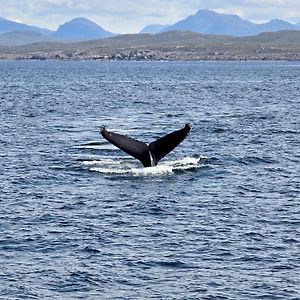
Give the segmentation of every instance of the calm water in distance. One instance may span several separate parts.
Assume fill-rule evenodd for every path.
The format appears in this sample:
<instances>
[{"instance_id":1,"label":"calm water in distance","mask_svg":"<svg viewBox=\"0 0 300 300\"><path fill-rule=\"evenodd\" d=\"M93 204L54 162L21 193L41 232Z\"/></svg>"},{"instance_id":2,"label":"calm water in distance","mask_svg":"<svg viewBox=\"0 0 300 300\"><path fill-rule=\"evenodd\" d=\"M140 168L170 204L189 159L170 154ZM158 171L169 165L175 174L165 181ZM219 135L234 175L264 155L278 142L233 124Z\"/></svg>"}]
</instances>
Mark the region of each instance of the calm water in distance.
<instances>
[{"instance_id":1,"label":"calm water in distance","mask_svg":"<svg viewBox=\"0 0 300 300\"><path fill-rule=\"evenodd\" d=\"M0 69L0 299L271 299L300 299L300 109L300 63L279 62L119 62L1 61ZM167 133L181 128L186 122L192 123L193 128L188 138L156 167L144 169L141 164L105 141L99 134L99 128L104 125L110 130L129 135L148 143Z\"/></svg>"}]
</instances>

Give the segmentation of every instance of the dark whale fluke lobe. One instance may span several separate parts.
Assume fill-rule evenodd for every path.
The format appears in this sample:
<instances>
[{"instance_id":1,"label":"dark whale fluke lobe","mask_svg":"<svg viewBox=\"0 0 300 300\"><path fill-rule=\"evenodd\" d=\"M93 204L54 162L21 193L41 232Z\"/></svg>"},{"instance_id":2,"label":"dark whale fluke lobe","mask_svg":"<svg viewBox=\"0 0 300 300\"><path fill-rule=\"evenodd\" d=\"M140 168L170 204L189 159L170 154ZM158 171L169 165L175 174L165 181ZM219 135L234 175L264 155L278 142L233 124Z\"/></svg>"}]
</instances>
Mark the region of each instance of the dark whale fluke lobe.
<instances>
[{"instance_id":1,"label":"dark whale fluke lobe","mask_svg":"<svg viewBox=\"0 0 300 300\"><path fill-rule=\"evenodd\" d=\"M103 127L100 131L101 135L108 141L114 145L128 154L141 161L144 166L151 166L151 162L149 152L149 147L144 143L131 138L127 136L107 131L105 127Z\"/></svg>"},{"instance_id":2,"label":"dark whale fluke lobe","mask_svg":"<svg viewBox=\"0 0 300 300\"><path fill-rule=\"evenodd\" d=\"M101 135L108 141L131 156L141 161L144 167L156 166L159 161L170 152L184 140L190 131L192 127L188 122L182 129L175 131L164 136L153 142L148 145L143 142L133 139L127 136L112 132L107 131L105 127L102 127L100 130Z\"/></svg>"}]
</instances>

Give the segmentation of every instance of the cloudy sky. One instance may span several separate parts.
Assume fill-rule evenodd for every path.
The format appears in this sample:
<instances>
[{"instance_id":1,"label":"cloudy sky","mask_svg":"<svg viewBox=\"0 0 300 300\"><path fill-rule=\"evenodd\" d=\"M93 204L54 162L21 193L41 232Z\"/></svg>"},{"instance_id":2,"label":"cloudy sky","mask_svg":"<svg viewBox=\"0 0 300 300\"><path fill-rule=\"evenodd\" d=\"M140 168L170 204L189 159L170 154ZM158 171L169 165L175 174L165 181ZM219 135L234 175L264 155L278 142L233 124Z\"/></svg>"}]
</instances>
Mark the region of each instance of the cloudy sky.
<instances>
[{"instance_id":1,"label":"cloudy sky","mask_svg":"<svg viewBox=\"0 0 300 300\"><path fill-rule=\"evenodd\" d=\"M236 14L243 18L259 23L267 21L276 18L283 19L293 23L300 22L300 0L233 0L229 1L219 0L113 0L0 0L0 16L12 20L55 30L61 24L74 18L79 16L86 17L108 30L112 32L125 33L130 33L139 32L145 25L152 24L171 24L187 16L195 13L200 9L210 9L222 13Z\"/></svg>"}]
</instances>

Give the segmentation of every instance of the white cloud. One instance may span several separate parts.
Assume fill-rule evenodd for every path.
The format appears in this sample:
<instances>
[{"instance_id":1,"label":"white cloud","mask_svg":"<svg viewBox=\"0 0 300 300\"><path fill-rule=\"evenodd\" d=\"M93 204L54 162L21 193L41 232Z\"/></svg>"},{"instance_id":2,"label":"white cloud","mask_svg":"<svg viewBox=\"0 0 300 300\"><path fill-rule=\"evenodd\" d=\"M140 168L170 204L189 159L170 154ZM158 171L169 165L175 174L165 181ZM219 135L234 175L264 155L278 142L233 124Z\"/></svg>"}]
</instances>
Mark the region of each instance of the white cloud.
<instances>
[{"instance_id":1,"label":"white cloud","mask_svg":"<svg viewBox=\"0 0 300 300\"><path fill-rule=\"evenodd\" d=\"M0 16L10 19L19 20L23 21L22 22L53 29L57 29L58 25L71 19L76 17L83 16L89 18L108 30L115 32L139 32L144 26L152 23L171 24L189 15L193 14L200 9L210 9L224 13L237 14L242 17L249 20L261 22L276 18L283 19L292 22L300 22L300 0L233 0L229 2L222 0L146 0L142 1L138 0L47 0L1 0L1 7Z\"/></svg>"}]
</instances>

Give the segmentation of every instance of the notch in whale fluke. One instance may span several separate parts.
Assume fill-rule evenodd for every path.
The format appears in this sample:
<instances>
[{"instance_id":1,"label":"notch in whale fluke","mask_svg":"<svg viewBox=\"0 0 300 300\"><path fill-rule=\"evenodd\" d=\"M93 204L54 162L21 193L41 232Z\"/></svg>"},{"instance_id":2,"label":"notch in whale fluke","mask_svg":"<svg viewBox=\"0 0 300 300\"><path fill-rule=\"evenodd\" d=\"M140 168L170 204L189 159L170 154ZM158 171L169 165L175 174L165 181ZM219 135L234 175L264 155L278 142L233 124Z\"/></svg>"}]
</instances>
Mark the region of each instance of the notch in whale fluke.
<instances>
[{"instance_id":1,"label":"notch in whale fluke","mask_svg":"<svg viewBox=\"0 0 300 300\"><path fill-rule=\"evenodd\" d=\"M148 145L143 142L133 139L128 136L108 131L103 126L100 130L101 135L108 141L126 153L141 161L144 167L156 166L159 161L160 160L169 153L184 140L190 131L192 127L190 123L187 123L182 129L172 132L164 136L153 142Z\"/></svg>"}]
</instances>

